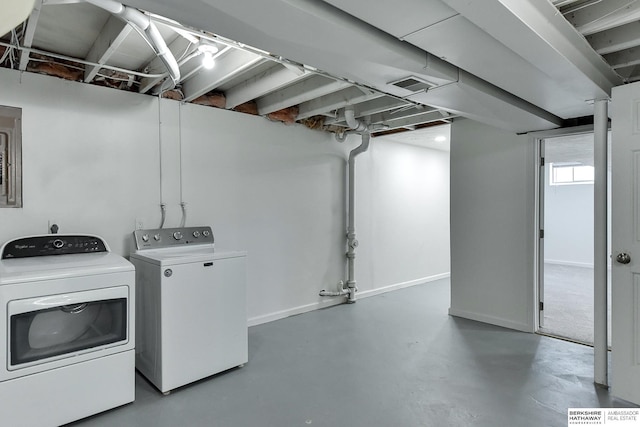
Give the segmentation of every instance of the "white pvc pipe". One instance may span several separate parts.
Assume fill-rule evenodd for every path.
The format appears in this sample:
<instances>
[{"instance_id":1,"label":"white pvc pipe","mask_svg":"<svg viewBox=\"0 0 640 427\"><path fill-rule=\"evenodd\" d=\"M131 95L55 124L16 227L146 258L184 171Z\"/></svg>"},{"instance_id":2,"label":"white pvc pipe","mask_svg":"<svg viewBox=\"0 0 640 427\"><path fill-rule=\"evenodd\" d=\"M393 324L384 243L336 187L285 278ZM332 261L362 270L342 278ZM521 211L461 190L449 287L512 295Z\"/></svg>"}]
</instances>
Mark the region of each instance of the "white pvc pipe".
<instances>
[{"instance_id":1,"label":"white pvc pipe","mask_svg":"<svg viewBox=\"0 0 640 427\"><path fill-rule=\"evenodd\" d=\"M355 303L355 293L357 290L355 276L355 250L358 245L355 229L355 213L356 167L355 159L358 155L367 151L369 147L370 135L368 132L362 132L362 144L351 151L348 160L348 213L347 236L347 243L348 249L347 253L348 267L348 278L347 282L348 298L348 303Z\"/></svg>"},{"instance_id":2,"label":"white pvc pipe","mask_svg":"<svg viewBox=\"0 0 640 427\"><path fill-rule=\"evenodd\" d=\"M136 9L125 6L118 2L113 0L84 0L87 2L103 9L122 19L126 22L137 27L144 32L149 42L153 47L157 55L167 68L174 85L180 80L180 71L177 62L157 28L148 16Z\"/></svg>"},{"instance_id":3,"label":"white pvc pipe","mask_svg":"<svg viewBox=\"0 0 640 427\"><path fill-rule=\"evenodd\" d=\"M607 241L607 196L608 164L607 136L608 130L608 100L595 100L594 109L594 164L595 168L594 191L594 380L596 384L608 386L608 336L607 313L608 307L607 282L608 264Z\"/></svg>"}]
</instances>

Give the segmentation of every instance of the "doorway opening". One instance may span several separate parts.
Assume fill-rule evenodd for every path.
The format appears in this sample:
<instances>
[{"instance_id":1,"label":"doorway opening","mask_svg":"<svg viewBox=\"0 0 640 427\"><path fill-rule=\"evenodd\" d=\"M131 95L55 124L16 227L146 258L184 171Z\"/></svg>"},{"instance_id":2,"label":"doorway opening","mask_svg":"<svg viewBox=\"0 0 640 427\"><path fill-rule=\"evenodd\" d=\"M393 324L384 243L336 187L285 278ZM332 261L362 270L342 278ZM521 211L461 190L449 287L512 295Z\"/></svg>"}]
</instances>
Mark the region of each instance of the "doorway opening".
<instances>
[{"instance_id":1,"label":"doorway opening","mask_svg":"<svg viewBox=\"0 0 640 427\"><path fill-rule=\"evenodd\" d=\"M540 208L539 279L538 296L539 302L538 333L544 334L592 346L594 342L594 136L592 132L550 137L540 140L540 151L539 202Z\"/></svg>"}]
</instances>

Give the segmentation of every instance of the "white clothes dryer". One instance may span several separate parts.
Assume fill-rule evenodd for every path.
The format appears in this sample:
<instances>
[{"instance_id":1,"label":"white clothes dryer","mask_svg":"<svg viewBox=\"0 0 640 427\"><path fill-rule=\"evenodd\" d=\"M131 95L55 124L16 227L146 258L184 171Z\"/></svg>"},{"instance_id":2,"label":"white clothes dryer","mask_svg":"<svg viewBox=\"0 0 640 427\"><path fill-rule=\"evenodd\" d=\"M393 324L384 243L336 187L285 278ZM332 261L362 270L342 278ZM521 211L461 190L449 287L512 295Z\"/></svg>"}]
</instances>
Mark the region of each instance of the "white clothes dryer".
<instances>
[{"instance_id":1,"label":"white clothes dryer","mask_svg":"<svg viewBox=\"0 0 640 427\"><path fill-rule=\"evenodd\" d=\"M8 242L0 249L0 340L3 345L0 355L0 426L56 426L80 419L133 401L135 394L134 310L135 306L135 274L133 265L122 257L112 253L102 238L90 235L44 235L21 238Z\"/></svg>"},{"instance_id":2,"label":"white clothes dryer","mask_svg":"<svg viewBox=\"0 0 640 427\"><path fill-rule=\"evenodd\" d=\"M156 387L165 395L174 389L204 378L244 364L248 361L248 336L246 308L246 252L214 252L214 236L210 227L181 228L148 230L135 230L134 235L137 251L130 256L130 261L136 266L137 318L136 368Z\"/></svg>"}]
</instances>

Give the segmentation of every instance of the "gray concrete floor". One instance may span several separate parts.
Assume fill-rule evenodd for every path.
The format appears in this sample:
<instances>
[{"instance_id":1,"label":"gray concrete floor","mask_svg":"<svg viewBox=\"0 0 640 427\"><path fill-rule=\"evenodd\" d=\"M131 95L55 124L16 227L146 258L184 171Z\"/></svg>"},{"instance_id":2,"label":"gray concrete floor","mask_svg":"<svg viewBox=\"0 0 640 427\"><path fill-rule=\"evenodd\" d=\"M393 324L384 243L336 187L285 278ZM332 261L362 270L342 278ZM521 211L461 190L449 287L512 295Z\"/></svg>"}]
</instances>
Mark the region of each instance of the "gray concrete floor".
<instances>
[{"instance_id":1,"label":"gray concrete floor","mask_svg":"<svg viewBox=\"0 0 640 427\"><path fill-rule=\"evenodd\" d=\"M277 427L300 426L332 427L423 426L566 426L568 407L623 407L629 405L613 398L608 391L592 385L593 350L589 347L538 335L518 332L449 316L449 281L443 280L360 300L355 305L341 305L249 328L249 363L245 366L184 387L164 397L138 374L136 402L72 424L76 426L155 426Z\"/></svg>"}]
</instances>

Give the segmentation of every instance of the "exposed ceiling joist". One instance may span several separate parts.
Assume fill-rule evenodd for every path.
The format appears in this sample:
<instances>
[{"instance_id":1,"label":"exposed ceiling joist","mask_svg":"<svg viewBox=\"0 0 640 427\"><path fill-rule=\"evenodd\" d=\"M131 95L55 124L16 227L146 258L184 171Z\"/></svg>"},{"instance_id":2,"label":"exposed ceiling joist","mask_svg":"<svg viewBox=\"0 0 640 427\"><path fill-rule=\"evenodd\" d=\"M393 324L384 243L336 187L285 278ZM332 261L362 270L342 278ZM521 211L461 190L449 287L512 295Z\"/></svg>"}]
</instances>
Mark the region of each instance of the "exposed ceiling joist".
<instances>
[{"instance_id":1,"label":"exposed ceiling joist","mask_svg":"<svg viewBox=\"0 0 640 427\"><path fill-rule=\"evenodd\" d=\"M388 126L388 130L401 128L405 128L419 125L441 121L448 121L456 116L447 114L443 115L443 112L437 110L435 111L428 111L416 115L412 114L407 116L402 116L392 120L384 121L384 124Z\"/></svg>"},{"instance_id":2,"label":"exposed ceiling joist","mask_svg":"<svg viewBox=\"0 0 640 427\"><path fill-rule=\"evenodd\" d=\"M89 61L100 65L88 66L85 68L84 81L88 83L94 78L101 68L117 50L132 30L132 27L120 19L112 15L107 21L100 33L98 37L94 42L86 58Z\"/></svg>"},{"instance_id":3,"label":"exposed ceiling joist","mask_svg":"<svg viewBox=\"0 0 640 427\"><path fill-rule=\"evenodd\" d=\"M640 19L640 2L633 0L607 0L598 2L565 15L565 18L574 25L579 32L586 36L594 33L611 29Z\"/></svg>"},{"instance_id":4,"label":"exposed ceiling joist","mask_svg":"<svg viewBox=\"0 0 640 427\"><path fill-rule=\"evenodd\" d=\"M32 46L35 33L40 15L42 4L42 0L35 0L34 7L27 21L27 24L22 43L23 47L31 48ZM20 60L18 68L21 71L25 71L27 67L29 60L29 55L28 51L22 50L20 56Z\"/></svg>"},{"instance_id":5,"label":"exposed ceiling joist","mask_svg":"<svg viewBox=\"0 0 640 427\"><path fill-rule=\"evenodd\" d=\"M300 104L297 120L301 120L327 112L331 112L343 107L382 97L384 94L353 86L334 93L329 94Z\"/></svg>"},{"instance_id":6,"label":"exposed ceiling joist","mask_svg":"<svg viewBox=\"0 0 640 427\"><path fill-rule=\"evenodd\" d=\"M635 21L619 27L587 36L587 39L596 52L602 55L630 48L640 45L640 22Z\"/></svg>"},{"instance_id":7,"label":"exposed ceiling joist","mask_svg":"<svg viewBox=\"0 0 640 427\"><path fill-rule=\"evenodd\" d=\"M260 115L264 115L314 99L340 90L350 86L350 83L325 77L316 75L296 83L281 90L270 94L258 99L257 100L258 111Z\"/></svg>"},{"instance_id":8,"label":"exposed ceiling joist","mask_svg":"<svg viewBox=\"0 0 640 427\"><path fill-rule=\"evenodd\" d=\"M373 124L383 123L387 123L391 121L405 120L416 117L424 117L426 113L438 113L432 116L437 117L440 119L444 118L443 114L439 109L414 107L405 110L398 110L389 112L385 112L372 115L369 117L368 121ZM412 122L410 124L399 126L400 127L417 124ZM431 115L425 117L431 117Z\"/></svg>"},{"instance_id":9,"label":"exposed ceiling joist","mask_svg":"<svg viewBox=\"0 0 640 427\"><path fill-rule=\"evenodd\" d=\"M280 89L283 87L309 77L309 74L303 70L295 71L281 65L277 65L263 73L239 84L226 91L226 108L231 109L239 105Z\"/></svg>"},{"instance_id":10,"label":"exposed ceiling joist","mask_svg":"<svg viewBox=\"0 0 640 427\"><path fill-rule=\"evenodd\" d=\"M187 102L193 100L227 82L237 75L265 61L265 59L259 56L249 52L238 50L230 50L224 57L224 61L216 61L219 63L211 70L202 69L200 73L196 74L191 78L185 81L183 85L184 101Z\"/></svg>"},{"instance_id":11,"label":"exposed ceiling joist","mask_svg":"<svg viewBox=\"0 0 640 427\"><path fill-rule=\"evenodd\" d=\"M354 108L355 117L358 118L364 117L408 106L415 105L404 101L384 96L386 97L378 98L355 105ZM325 125L331 125L345 122L344 110L341 110L337 117L324 120Z\"/></svg>"},{"instance_id":12,"label":"exposed ceiling joist","mask_svg":"<svg viewBox=\"0 0 640 427\"><path fill-rule=\"evenodd\" d=\"M631 66L640 64L640 48L631 48L605 55L605 58L612 68L617 69Z\"/></svg>"}]
</instances>

